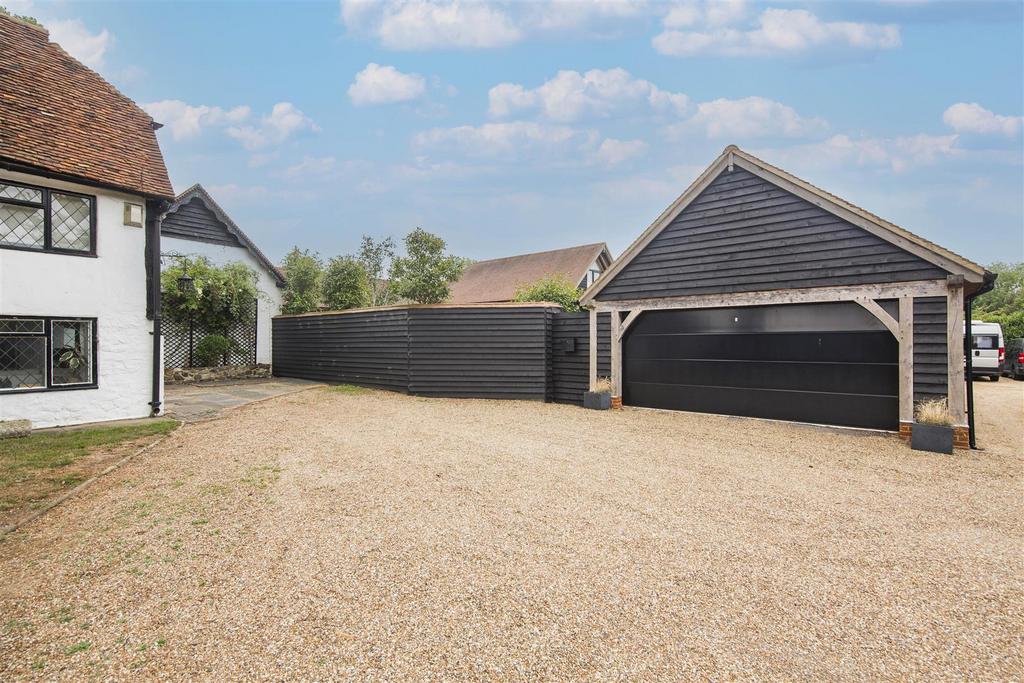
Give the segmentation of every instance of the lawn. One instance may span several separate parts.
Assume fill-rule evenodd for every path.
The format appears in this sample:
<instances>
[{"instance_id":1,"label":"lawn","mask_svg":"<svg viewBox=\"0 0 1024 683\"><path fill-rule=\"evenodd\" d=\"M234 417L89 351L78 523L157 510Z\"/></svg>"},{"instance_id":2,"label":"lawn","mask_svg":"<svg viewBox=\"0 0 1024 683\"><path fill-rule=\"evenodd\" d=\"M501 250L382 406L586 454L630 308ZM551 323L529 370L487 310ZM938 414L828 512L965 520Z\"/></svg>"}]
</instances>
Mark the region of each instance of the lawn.
<instances>
[{"instance_id":1,"label":"lawn","mask_svg":"<svg viewBox=\"0 0 1024 683\"><path fill-rule=\"evenodd\" d=\"M177 421L160 419L136 424L47 431L34 433L26 437L0 440L0 527L5 527L60 493L80 483L100 471L129 449L137 447L171 431L177 426Z\"/></svg>"},{"instance_id":2,"label":"lawn","mask_svg":"<svg viewBox=\"0 0 1024 683\"><path fill-rule=\"evenodd\" d=\"M721 417L642 410L600 412L533 402L433 399L382 392L316 389L254 404L209 422L184 424L166 440L0 542L0 679L412 680L624 680L762 679L1019 680L1024 666L1024 516L1020 484L1024 383L977 383L980 451L946 456L913 452L895 436Z\"/></svg>"}]
</instances>

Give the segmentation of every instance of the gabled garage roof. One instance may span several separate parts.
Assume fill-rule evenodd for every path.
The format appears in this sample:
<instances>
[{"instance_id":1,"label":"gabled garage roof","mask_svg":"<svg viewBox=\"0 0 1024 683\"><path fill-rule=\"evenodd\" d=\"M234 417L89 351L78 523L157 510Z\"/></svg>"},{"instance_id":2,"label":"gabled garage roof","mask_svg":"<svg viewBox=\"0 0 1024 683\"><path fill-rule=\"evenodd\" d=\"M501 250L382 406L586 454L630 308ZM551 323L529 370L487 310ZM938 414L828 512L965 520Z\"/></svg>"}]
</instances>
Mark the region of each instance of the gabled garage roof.
<instances>
[{"instance_id":1,"label":"gabled garage roof","mask_svg":"<svg viewBox=\"0 0 1024 683\"><path fill-rule=\"evenodd\" d=\"M660 233L723 172L734 166L739 167L895 245L952 274L963 275L967 282L981 283L987 272L985 268L963 257L819 188L740 149L731 144L630 246L598 279L582 297L581 303L588 304Z\"/></svg>"}]
</instances>

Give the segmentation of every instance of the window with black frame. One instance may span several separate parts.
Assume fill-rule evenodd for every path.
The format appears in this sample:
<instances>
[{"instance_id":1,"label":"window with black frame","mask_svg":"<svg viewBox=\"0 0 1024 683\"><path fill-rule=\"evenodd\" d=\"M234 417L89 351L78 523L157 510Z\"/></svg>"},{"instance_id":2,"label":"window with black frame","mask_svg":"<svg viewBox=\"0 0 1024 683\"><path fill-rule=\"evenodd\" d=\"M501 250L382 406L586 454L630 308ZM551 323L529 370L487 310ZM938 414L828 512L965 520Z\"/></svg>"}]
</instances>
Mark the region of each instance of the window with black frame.
<instances>
[{"instance_id":1,"label":"window with black frame","mask_svg":"<svg viewBox=\"0 0 1024 683\"><path fill-rule=\"evenodd\" d=\"M93 197L69 192L12 183L0 179L0 248L8 248L90 255L95 254L95 201Z\"/></svg>"},{"instance_id":2,"label":"window with black frame","mask_svg":"<svg viewBox=\"0 0 1024 683\"><path fill-rule=\"evenodd\" d=\"M0 321L0 393L81 388L92 388L96 386L96 319L16 316L1 316Z\"/></svg>"}]
</instances>

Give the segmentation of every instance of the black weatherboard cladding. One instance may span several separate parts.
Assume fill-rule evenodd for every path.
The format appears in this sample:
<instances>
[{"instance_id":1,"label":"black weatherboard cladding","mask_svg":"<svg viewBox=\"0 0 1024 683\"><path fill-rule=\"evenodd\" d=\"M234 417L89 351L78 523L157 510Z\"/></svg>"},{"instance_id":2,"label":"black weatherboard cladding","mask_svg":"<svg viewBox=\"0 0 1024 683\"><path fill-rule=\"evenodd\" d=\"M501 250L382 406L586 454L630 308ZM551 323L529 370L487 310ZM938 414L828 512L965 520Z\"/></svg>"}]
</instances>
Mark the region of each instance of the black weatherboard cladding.
<instances>
[{"instance_id":1,"label":"black weatherboard cladding","mask_svg":"<svg viewBox=\"0 0 1024 683\"><path fill-rule=\"evenodd\" d=\"M945 297L919 297L914 299L914 401L918 401L947 396L948 392L947 339L947 302Z\"/></svg>"},{"instance_id":2,"label":"black weatherboard cladding","mask_svg":"<svg viewBox=\"0 0 1024 683\"><path fill-rule=\"evenodd\" d=\"M551 335L551 401L582 405L582 396L589 386L589 313L574 313L558 312L553 315ZM610 376L610 314L603 313L598 315L598 375L604 377Z\"/></svg>"},{"instance_id":3,"label":"black weatherboard cladding","mask_svg":"<svg viewBox=\"0 0 1024 683\"><path fill-rule=\"evenodd\" d=\"M409 373L407 315L406 310L396 310L334 315L279 317L273 320L273 371L275 375L338 383L346 383L404 392L408 390Z\"/></svg>"},{"instance_id":4,"label":"black weatherboard cladding","mask_svg":"<svg viewBox=\"0 0 1024 683\"><path fill-rule=\"evenodd\" d=\"M409 342L410 392L417 395L454 397L548 399L547 379L549 360L548 330L553 309L538 307L525 308L495 307L491 308L414 308L409 310Z\"/></svg>"},{"instance_id":5,"label":"black weatherboard cladding","mask_svg":"<svg viewBox=\"0 0 1024 683\"><path fill-rule=\"evenodd\" d=\"M895 338L875 317L854 302L779 306L659 311L644 312L629 329L624 341L623 402L630 405L894 430L898 423L898 345ZM879 302L891 315L897 311L896 301Z\"/></svg>"},{"instance_id":6,"label":"black weatherboard cladding","mask_svg":"<svg viewBox=\"0 0 1024 683\"><path fill-rule=\"evenodd\" d=\"M833 286L945 278L947 272L846 221L742 169L723 172L597 295L598 300L621 300L823 286Z\"/></svg>"},{"instance_id":7,"label":"black weatherboard cladding","mask_svg":"<svg viewBox=\"0 0 1024 683\"><path fill-rule=\"evenodd\" d=\"M525 307L415 308L333 314L276 317L273 321L273 370L275 375L360 385L430 396L548 400L552 397L550 332L556 308L535 306Z\"/></svg>"},{"instance_id":8,"label":"black weatherboard cladding","mask_svg":"<svg viewBox=\"0 0 1024 683\"><path fill-rule=\"evenodd\" d=\"M178 209L164 217L161 226L161 234L165 236L235 246L241 246L240 242L214 214L205 205L199 198L195 197L182 205Z\"/></svg>"}]
</instances>

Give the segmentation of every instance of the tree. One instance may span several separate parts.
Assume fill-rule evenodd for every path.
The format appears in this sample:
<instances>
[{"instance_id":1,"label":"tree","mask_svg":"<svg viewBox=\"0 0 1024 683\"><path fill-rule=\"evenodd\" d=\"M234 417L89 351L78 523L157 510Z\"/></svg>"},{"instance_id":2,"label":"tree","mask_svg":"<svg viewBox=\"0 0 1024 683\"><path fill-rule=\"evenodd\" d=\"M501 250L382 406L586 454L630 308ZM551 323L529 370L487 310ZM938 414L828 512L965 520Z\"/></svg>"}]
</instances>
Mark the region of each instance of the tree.
<instances>
[{"instance_id":1,"label":"tree","mask_svg":"<svg viewBox=\"0 0 1024 683\"><path fill-rule=\"evenodd\" d=\"M341 310L369 306L371 299L371 293L366 271L361 263L351 256L331 258L323 277L323 297L327 307L333 310Z\"/></svg>"},{"instance_id":2,"label":"tree","mask_svg":"<svg viewBox=\"0 0 1024 683\"><path fill-rule=\"evenodd\" d=\"M390 236L376 241L368 235L363 235L356 258L362 265L366 274L370 290L369 306L380 306L389 304L393 299L387 277L390 266L395 254L395 246L394 241Z\"/></svg>"},{"instance_id":3,"label":"tree","mask_svg":"<svg viewBox=\"0 0 1024 683\"><path fill-rule=\"evenodd\" d=\"M417 228L404 238L407 256L393 258L391 276L393 290L399 296L421 304L442 303L449 295L449 285L459 278L464 267L465 260L445 253L446 244L442 238Z\"/></svg>"},{"instance_id":4,"label":"tree","mask_svg":"<svg viewBox=\"0 0 1024 683\"><path fill-rule=\"evenodd\" d=\"M302 313L317 310L322 302L323 292L322 286L323 274L323 266L319 255L308 250L300 250L296 245L286 256L283 263L283 268L287 282L284 297L282 312L287 313Z\"/></svg>"},{"instance_id":5,"label":"tree","mask_svg":"<svg viewBox=\"0 0 1024 683\"><path fill-rule=\"evenodd\" d=\"M32 16L15 14L3 6L0 6L0 13L22 21L22 22L36 26L43 26L40 22Z\"/></svg>"},{"instance_id":6,"label":"tree","mask_svg":"<svg viewBox=\"0 0 1024 683\"><path fill-rule=\"evenodd\" d=\"M992 291L982 295L975 300L972 307L972 314L975 319L999 323L1003 329L1004 338L1013 338L1024 337L1024 263L1009 264L998 262L989 266L989 270L998 275Z\"/></svg>"},{"instance_id":7,"label":"tree","mask_svg":"<svg viewBox=\"0 0 1024 683\"><path fill-rule=\"evenodd\" d=\"M519 302L550 302L559 304L565 311L576 312L581 310L579 300L582 295L583 291L570 282L563 276L556 276L546 277L529 284L518 286L512 300Z\"/></svg>"}]
</instances>

